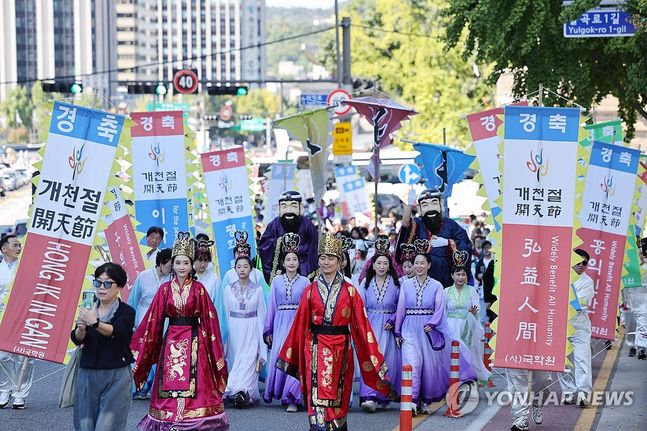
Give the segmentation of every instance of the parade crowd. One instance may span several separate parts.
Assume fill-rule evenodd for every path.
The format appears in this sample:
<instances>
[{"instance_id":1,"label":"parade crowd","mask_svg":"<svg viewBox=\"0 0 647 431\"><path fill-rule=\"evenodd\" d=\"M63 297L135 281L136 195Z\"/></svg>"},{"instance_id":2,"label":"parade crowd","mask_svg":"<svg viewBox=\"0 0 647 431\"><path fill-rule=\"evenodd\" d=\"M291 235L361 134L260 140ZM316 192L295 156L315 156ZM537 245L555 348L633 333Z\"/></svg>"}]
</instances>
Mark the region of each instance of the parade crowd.
<instances>
[{"instance_id":1,"label":"parade crowd","mask_svg":"<svg viewBox=\"0 0 647 431\"><path fill-rule=\"evenodd\" d=\"M346 415L353 401L370 413L399 400L402 364L412 364L412 413L432 413L430 404L444 399L449 389L451 341L460 342L460 381L486 384L491 374L483 359L485 324L498 318L493 310L496 260L483 218L471 217L471 225L466 229L444 214L441 194L426 189L401 216L394 213L372 232L352 219L333 219L317 228L305 214L303 197L297 192L284 192L279 199L279 216L258 231L258 238L248 238L247 232L236 232L232 268L214 268L213 242L206 234L179 233L171 248L160 249L165 232L154 225L147 231L148 258L154 265L135 279L126 304L119 297L128 280L123 267L107 261L94 272L95 301L81 308L69 339L78 346L78 374L75 381L74 426L78 430L124 430L131 399L150 399L149 413L138 423L139 430L228 430L227 407L242 408L262 402L280 401L288 412L307 411L311 431L348 430ZM570 322L575 332L569 339L574 349L573 368L558 375L564 403L586 405L591 390L591 325L586 309L595 289L585 271L589 258L584 250L573 250L583 259L572 268L580 276L573 286L577 295L576 313ZM33 377L33 360L2 352L0 356L0 408L24 409ZM538 397L512 401L513 430L527 430L529 417L537 424L542 422L541 389L549 386L553 375L535 371L532 379ZM644 333L647 328L647 295L643 286L623 299L626 332ZM22 246L14 235L1 238L0 288L6 288L14 277ZM507 369L506 376L511 393L527 393L529 370ZM647 360L645 336L627 337L631 356ZM252 240L257 242L257 256L252 255ZM359 394L353 394L353 383L359 382Z\"/></svg>"}]
</instances>

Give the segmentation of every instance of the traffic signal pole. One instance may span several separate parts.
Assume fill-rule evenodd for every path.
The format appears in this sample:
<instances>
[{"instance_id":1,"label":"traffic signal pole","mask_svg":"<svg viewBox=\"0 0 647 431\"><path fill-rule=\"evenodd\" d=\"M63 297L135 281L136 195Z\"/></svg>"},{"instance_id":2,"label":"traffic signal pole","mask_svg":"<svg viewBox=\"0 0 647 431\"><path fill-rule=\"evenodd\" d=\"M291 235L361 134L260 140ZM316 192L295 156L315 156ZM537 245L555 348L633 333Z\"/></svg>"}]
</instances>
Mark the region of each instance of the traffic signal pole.
<instances>
[{"instance_id":1,"label":"traffic signal pole","mask_svg":"<svg viewBox=\"0 0 647 431\"><path fill-rule=\"evenodd\" d=\"M351 72L351 36L350 32L351 26L351 19L348 17L343 17L341 23L342 28L343 46L343 85L351 85L352 81Z\"/></svg>"}]
</instances>

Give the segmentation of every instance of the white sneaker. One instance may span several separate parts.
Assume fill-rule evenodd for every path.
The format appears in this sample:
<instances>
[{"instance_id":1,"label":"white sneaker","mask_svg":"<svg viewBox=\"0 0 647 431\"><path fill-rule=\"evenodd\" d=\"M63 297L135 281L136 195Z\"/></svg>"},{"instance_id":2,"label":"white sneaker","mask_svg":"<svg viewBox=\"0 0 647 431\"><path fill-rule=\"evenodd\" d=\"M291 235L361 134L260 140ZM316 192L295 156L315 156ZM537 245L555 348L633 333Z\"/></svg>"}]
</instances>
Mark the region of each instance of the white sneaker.
<instances>
[{"instance_id":1,"label":"white sneaker","mask_svg":"<svg viewBox=\"0 0 647 431\"><path fill-rule=\"evenodd\" d=\"M524 417L519 417L514 420L514 421L511 428L511 431L527 431L528 429L528 422L526 418Z\"/></svg>"},{"instance_id":2,"label":"white sneaker","mask_svg":"<svg viewBox=\"0 0 647 431\"><path fill-rule=\"evenodd\" d=\"M376 410L377 405L376 405L375 401L370 400L368 401L362 402L360 406L362 409L363 410L370 413L374 413Z\"/></svg>"},{"instance_id":3,"label":"white sneaker","mask_svg":"<svg viewBox=\"0 0 647 431\"><path fill-rule=\"evenodd\" d=\"M11 397L11 392L9 391L4 391L0 392L0 408L5 408L7 405Z\"/></svg>"},{"instance_id":4,"label":"white sneaker","mask_svg":"<svg viewBox=\"0 0 647 431\"><path fill-rule=\"evenodd\" d=\"M533 404L531 416L534 423L540 425L538 424L542 424L543 420L543 414L542 407L537 405Z\"/></svg>"},{"instance_id":5,"label":"white sneaker","mask_svg":"<svg viewBox=\"0 0 647 431\"><path fill-rule=\"evenodd\" d=\"M298 407L296 404L292 403L288 404L288 405L286 409L286 412L294 413L298 411Z\"/></svg>"},{"instance_id":6,"label":"white sneaker","mask_svg":"<svg viewBox=\"0 0 647 431\"><path fill-rule=\"evenodd\" d=\"M25 408L25 402L24 398L21 398L15 397L12 404L12 408L15 409L21 410Z\"/></svg>"}]
</instances>

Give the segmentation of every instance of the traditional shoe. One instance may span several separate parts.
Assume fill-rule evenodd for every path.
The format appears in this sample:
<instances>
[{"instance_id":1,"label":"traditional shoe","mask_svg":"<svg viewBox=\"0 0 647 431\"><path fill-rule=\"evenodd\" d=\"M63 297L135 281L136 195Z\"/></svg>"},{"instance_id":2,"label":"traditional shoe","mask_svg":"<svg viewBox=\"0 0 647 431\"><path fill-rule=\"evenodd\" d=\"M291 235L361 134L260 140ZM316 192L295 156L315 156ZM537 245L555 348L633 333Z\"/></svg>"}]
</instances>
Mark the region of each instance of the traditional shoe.
<instances>
[{"instance_id":1,"label":"traditional shoe","mask_svg":"<svg viewBox=\"0 0 647 431\"><path fill-rule=\"evenodd\" d=\"M631 357L637 356L636 355L637 353L637 349L635 347L631 347L629 350L628 356Z\"/></svg>"},{"instance_id":2,"label":"traditional shoe","mask_svg":"<svg viewBox=\"0 0 647 431\"><path fill-rule=\"evenodd\" d=\"M543 410L541 406L533 405L532 411L531 415L532 419L535 424L542 424L543 420Z\"/></svg>"},{"instance_id":3,"label":"traditional shoe","mask_svg":"<svg viewBox=\"0 0 647 431\"><path fill-rule=\"evenodd\" d=\"M512 425L511 430L512 431L527 431L528 429L528 423L527 419L523 417L518 417L520 418L516 418Z\"/></svg>"},{"instance_id":4,"label":"traditional shoe","mask_svg":"<svg viewBox=\"0 0 647 431\"><path fill-rule=\"evenodd\" d=\"M575 404L575 399L574 395L570 393L565 393L567 394L563 394L563 404L566 405L571 405Z\"/></svg>"},{"instance_id":5,"label":"traditional shoe","mask_svg":"<svg viewBox=\"0 0 647 431\"><path fill-rule=\"evenodd\" d=\"M296 404L292 403L288 404L288 405L286 409L286 412L294 413L298 411L298 407Z\"/></svg>"},{"instance_id":6,"label":"traditional shoe","mask_svg":"<svg viewBox=\"0 0 647 431\"><path fill-rule=\"evenodd\" d=\"M365 412L374 413L376 410L377 405L376 405L375 401L369 400L370 401L365 401L360 404L360 406Z\"/></svg>"},{"instance_id":7,"label":"traditional shoe","mask_svg":"<svg viewBox=\"0 0 647 431\"><path fill-rule=\"evenodd\" d=\"M15 409L20 410L25 409L25 402L24 398L14 398L14 400L12 404L12 408Z\"/></svg>"},{"instance_id":8,"label":"traditional shoe","mask_svg":"<svg viewBox=\"0 0 647 431\"><path fill-rule=\"evenodd\" d=\"M243 392L239 392L234 396L233 400L233 404L235 408L240 409L244 408L246 405L246 401Z\"/></svg>"},{"instance_id":9,"label":"traditional shoe","mask_svg":"<svg viewBox=\"0 0 647 431\"><path fill-rule=\"evenodd\" d=\"M4 409L7 406L9 401L11 397L11 392L9 391L2 391L4 392L0 392L0 409Z\"/></svg>"},{"instance_id":10,"label":"traditional shoe","mask_svg":"<svg viewBox=\"0 0 647 431\"><path fill-rule=\"evenodd\" d=\"M647 359L647 355L645 349L641 349L637 351L639 352L638 353L637 358L641 360L643 360Z\"/></svg>"}]
</instances>

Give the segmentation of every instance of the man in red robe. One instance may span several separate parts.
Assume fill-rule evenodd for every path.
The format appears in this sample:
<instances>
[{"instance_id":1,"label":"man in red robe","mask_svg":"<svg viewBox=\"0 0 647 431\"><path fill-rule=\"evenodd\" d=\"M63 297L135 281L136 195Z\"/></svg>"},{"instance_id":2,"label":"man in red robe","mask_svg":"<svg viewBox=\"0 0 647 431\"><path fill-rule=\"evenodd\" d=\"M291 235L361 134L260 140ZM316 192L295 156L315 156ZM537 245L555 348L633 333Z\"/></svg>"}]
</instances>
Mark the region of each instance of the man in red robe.
<instances>
[{"instance_id":1,"label":"man in red robe","mask_svg":"<svg viewBox=\"0 0 647 431\"><path fill-rule=\"evenodd\" d=\"M347 282L339 271L341 259L341 240L330 234L326 234L320 239L318 254L321 273L304 291L292 326L277 360L277 367L300 380L308 412L311 431L340 431L347 430L346 418L352 388L354 367L352 341L355 345L364 383L394 400L398 396L385 378L387 369L370 324L361 298L353 286Z\"/></svg>"}]
</instances>

